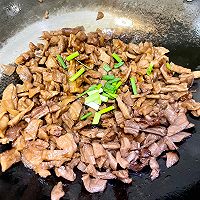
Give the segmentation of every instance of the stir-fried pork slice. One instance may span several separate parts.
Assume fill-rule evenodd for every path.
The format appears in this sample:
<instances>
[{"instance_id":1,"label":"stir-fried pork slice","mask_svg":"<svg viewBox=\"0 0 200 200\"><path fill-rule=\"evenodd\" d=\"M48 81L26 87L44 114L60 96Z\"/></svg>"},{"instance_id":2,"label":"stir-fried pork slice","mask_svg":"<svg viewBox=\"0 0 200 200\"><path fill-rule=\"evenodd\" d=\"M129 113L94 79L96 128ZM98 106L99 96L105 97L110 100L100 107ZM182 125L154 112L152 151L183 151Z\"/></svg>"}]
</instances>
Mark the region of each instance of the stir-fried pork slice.
<instances>
[{"instance_id":1,"label":"stir-fried pork slice","mask_svg":"<svg viewBox=\"0 0 200 200\"><path fill-rule=\"evenodd\" d=\"M25 128L25 124L24 122L20 122L20 123L12 127L10 127L10 128L6 130L5 137L9 139L9 141L13 141L17 139L20 135L20 132Z\"/></svg>"},{"instance_id":2,"label":"stir-fried pork slice","mask_svg":"<svg viewBox=\"0 0 200 200\"><path fill-rule=\"evenodd\" d=\"M200 71L193 71L192 73L195 79L200 78Z\"/></svg>"},{"instance_id":3,"label":"stir-fried pork slice","mask_svg":"<svg viewBox=\"0 0 200 200\"><path fill-rule=\"evenodd\" d=\"M111 152L107 151L106 150L107 153L109 164L112 169L115 170L117 169L117 161L115 157L113 156Z\"/></svg>"},{"instance_id":4,"label":"stir-fried pork slice","mask_svg":"<svg viewBox=\"0 0 200 200\"><path fill-rule=\"evenodd\" d=\"M126 158L126 160L130 163L131 162L135 162L139 157L138 153L135 151L131 151Z\"/></svg>"},{"instance_id":5,"label":"stir-fried pork slice","mask_svg":"<svg viewBox=\"0 0 200 200\"><path fill-rule=\"evenodd\" d=\"M171 136L179 132L180 132L186 128L189 124L189 122L185 114L186 113L179 113L177 117L173 123L174 124L171 124L168 128L168 134L166 135Z\"/></svg>"},{"instance_id":6,"label":"stir-fried pork slice","mask_svg":"<svg viewBox=\"0 0 200 200\"><path fill-rule=\"evenodd\" d=\"M133 179L129 178L128 170L119 170L117 171L113 171L112 173L117 176L118 179L125 183L129 183L128 184L132 182L132 180Z\"/></svg>"},{"instance_id":7,"label":"stir-fried pork slice","mask_svg":"<svg viewBox=\"0 0 200 200\"><path fill-rule=\"evenodd\" d=\"M102 179L108 179L106 180L110 179L114 179L117 177L110 172L100 172L97 170L96 169L93 165L90 164L86 167L85 172L87 173L95 178Z\"/></svg>"},{"instance_id":8,"label":"stir-fried pork slice","mask_svg":"<svg viewBox=\"0 0 200 200\"><path fill-rule=\"evenodd\" d=\"M56 139L56 143L58 148L61 149L66 150L66 151L68 154L70 158L76 151L77 149L77 146L74 139L72 134L68 133L64 135L63 135Z\"/></svg>"},{"instance_id":9,"label":"stir-fried pork slice","mask_svg":"<svg viewBox=\"0 0 200 200\"><path fill-rule=\"evenodd\" d=\"M62 182L58 182L58 184L54 186L51 192L51 200L60 200L60 198L62 198L65 194L63 190L63 187Z\"/></svg>"},{"instance_id":10,"label":"stir-fried pork slice","mask_svg":"<svg viewBox=\"0 0 200 200\"><path fill-rule=\"evenodd\" d=\"M159 170L159 165L155 157L151 157L149 163L150 167L152 170L150 176L151 176L151 180L152 180L156 179L159 175L160 169Z\"/></svg>"},{"instance_id":11,"label":"stir-fried pork slice","mask_svg":"<svg viewBox=\"0 0 200 200\"><path fill-rule=\"evenodd\" d=\"M171 137L166 136L164 139L165 142L170 150L177 150L178 148L170 138Z\"/></svg>"},{"instance_id":12,"label":"stir-fried pork slice","mask_svg":"<svg viewBox=\"0 0 200 200\"><path fill-rule=\"evenodd\" d=\"M66 180L73 181L76 179L76 175L73 170L74 169L72 169L68 166L62 166L58 168L55 168L55 170L56 176L60 177L60 176L66 179Z\"/></svg>"},{"instance_id":13,"label":"stir-fried pork slice","mask_svg":"<svg viewBox=\"0 0 200 200\"><path fill-rule=\"evenodd\" d=\"M12 149L0 154L0 160L2 171L3 172L4 172L9 168L15 163L19 162L21 159L20 153L15 149L14 148Z\"/></svg>"},{"instance_id":14,"label":"stir-fried pork slice","mask_svg":"<svg viewBox=\"0 0 200 200\"><path fill-rule=\"evenodd\" d=\"M49 113L49 110L47 106L41 106L34 108L31 113L31 117L38 119L42 118L43 117Z\"/></svg>"},{"instance_id":15,"label":"stir-fried pork slice","mask_svg":"<svg viewBox=\"0 0 200 200\"><path fill-rule=\"evenodd\" d=\"M144 143L143 147L148 147L149 146L161 138L161 136L153 134L148 134L148 135L145 140Z\"/></svg>"},{"instance_id":16,"label":"stir-fried pork slice","mask_svg":"<svg viewBox=\"0 0 200 200\"><path fill-rule=\"evenodd\" d=\"M123 116L122 112L118 111L115 111L114 113L116 121L118 125L122 124L125 120Z\"/></svg>"},{"instance_id":17,"label":"stir-fried pork slice","mask_svg":"<svg viewBox=\"0 0 200 200\"><path fill-rule=\"evenodd\" d=\"M121 157L121 155L119 151L116 153L116 160L123 169L126 169L127 168L129 164L128 161Z\"/></svg>"},{"instance_id":18,"label":"stir-fried pork slice","mask_svg":"<svg viewBox=\"0 0 200 200\"><path fill-rule=\"evenodd\" d=\"M71 104L68 113L69 111L69 116L70 116L72 120L76 120L80 117L79 116L82 109L82 104L78 101L76 101Z\"/></svg>"},{"instance_id":19,"label":"stir-fried pork slice","mask_svg":"<svg viewBox=\"0 0 200 200\"><path fill-rule=\"evenodd\" d=\"M24 138L26 141L29 140L33 140L35 139L39 128L42 124L42 120L38 119L40 120L36 119L32 119L29 123L28 125L24 130L23 134Z\"/></svg>"},{"instance_id":20,"label":"stir-fried pork slice","mask_svg":"<svg viewBox=\"0 0 200 200\"><path fill-rule=\"evenodd\" d=\"M172 92L177 92L175 91L180 92L188 91L187 84L188 83L182 83L178 85L166 85L166 86L161 88L161 92L163 93Z\"/></svg>"},{"instance_id":21,"label":"stir-fried pork slice","mask_svg":"<svg viewBox=\"0 0 200 200\"><path fill-rule=\"evenodd\" d=\"M97 135L99 130L96 128L92 128L94 129L84 129L80 131L80 134L89 138L96 138Z\"/></svg>"},{"instance_id":22,"label":"stir-fried pork slice","mask_svg":"<svg viewBox=\"0 0 200 200\"><path fill-rule=\"evenodd\" d=\"M165 127L154 127L152 128L147 128L142 130L145 132L146 132L158 135L163 136L165 136L167 132L167 131Z\"/></svg>"},{"instance_id":23,"label":"stir-fried pork slice","mask_svg":"<svg viewBox=\"0 0 200 200\"><path fill-rule=\"evenodd\" d=\"M85 172L86 166L81 160L77 166L77 170L78 168L81 172Z\"/></svg>"},{"instance_id":24,"label":"stir-fried pork slice","mask_svg":"<svg viewBox=\"0 0 200 200\"><path fill-rule=\"evenodd\" d=\"M140 128L140 127L137 123L132 120L127 120L123 123L125 124L124 131L126 133L132 134L136 137L138 135Z\"/></svg>"},{"instance_id":25,"label":"stir-fried pork slice","mask_svg":"<svg viewBox=\"0 0 200 200\"><path fill-rule=\"evenodd\" d=\"M73 127L74 123L74 122L69 115L68 111L67 113L66 111L63 115L62 113L62 119L63 121L68 127L69 128L71 129Z\"/></svg>"},{"instance_id":26,"label":"stir-fried pork slice","mask_svg":"<svg viewBox=\"0 0 200 200\"><path fill-rule=\"evenodd\" d=\"M167 146L164 142L164 141L159 142L161 143L156 142L158 143L154 143L147 148L151 151L151 155L155 157L157 157L161 154L166 150L167 150Z\"/></svg>"},{"instance_id":27,"label":"stir-fried pork slice","mask_svg":"<svg viewBox=\"0 0 200 200\"><path fill-rule=\"evenodd\" d=\"M185 73L191 73L191 69L185 68L181 66L177 65L175 65L175 64L171 62L170 64L171 66L171 70L175 72L180 74Z\"/></svg>"},{"instance_id":28,"label":"stir-fried pork slice","mask_svg":"<svg viewBox=\"0 0 200 200\"><path fill-rule=\"evenodd\" d=\"M166 152L167 159L166 164L167 168L169 168L178 162L179 158L177 154L178 153L172 152L168 152L167 154Z\"/></svg>"},{"instance_id":29,"label":"stir-fried pork slice","mask_svg":"<svg viewBox=\"0 0 200 200\"><path fill-rule=\"evenodd\" d=\"M82 179L86 190L91 193L102 192L105 190L107 182L107 180L98 179L94 178L90 178L90 176L86 174L87 175L83 175Z\"/></svg>"},{"instance_id":30,"label":"stir-fried pork slice","mask_svg":"<svg viewBox=\"0 0 200 200\"><path fill-rule=\"evenodd\" d=\"M20 65L16 68L16 72L19 76L20 78L24 83L26 81L31 82L32 80L32 75L28 68L24 65Z\"/></svg>"},{"instance_id":31,"label":"stir-fried pork slice","mask_svg":"<svg viewBox=\"0 0 200 200\"><path fill-rule=\"evenodd\" d=\"M174 142L177 143L182 141L182 140L191 136L191 133L185 132L180 132L176 134L169 137L173 143Z\"/></svg>"},{"instance_id":32,"label":"stir-fried pork slice","mask_svg":"<svg viewBox=\"0 0 200 200\"><path fill-rule=\"evenodd\" d=\"M125 119L130 119L131 117L131 116L127 107L125 104L124 102L123 104L123 102L119 96L116 98L116 99L119 107Z\"/></svg>"},{"instance_id":33,"label":"stir-fried pork slice","mask_svg":"<svg viewBox=\"0 0 200 200\"><path fill-rule=\"evenodd\" d=\"M74 130L79 130L92 123L91 122L89 119L87 119L83 121L79 121L74 127Z\"/></svg>"},{"instance_id":34,"label":"stir-fried pork slice","mask_svg":"<svg viewBox=\"0 0 200 200\"><path fill-rule=\"evenodd\" d=\"M34 102L33 102L29 105L31 106L29 106L24 110L17 115L8 122L8 125L13 126L17 124L24 116L24 115L32 109L34 105Z\"/></svg>"},{"instance_id":35,"label":"stir-fried pork slice","mask_svg":"<svg viewBox=\"0 0 200 200\"><path fill-rule=\"evenodd\" d=\"M101 144L97 142L93 142L92 144L93 148L93 150L95 158L100 158L98 157L105 156L106 155L106 151L105 150Z\"/></svg>"},{"instance_id":36,"label":"stir-fried pork slice","mask_svg":"<svg viewBox=\"0 0 200 200\"><path fill-rule=\"evenodd\" d=\"M96 165L96 163L93 150L92 146L89 144L84 144L82 148L80 148L81 156L81 161L86 163L94 165L95 163Z\"/></svg>"},{"instance_id":37,"label":"stir-fried pork slice","mask_svg":"<svg viewBox=\"0 0 200 200\"><path fill-rule=\"evenodd\" d=\"M129 150L130 148L131 150L131 145L130 140L126 137L122 137L120 141L121 145L120 148L120 152L123 158L124 157L127 155L127 154Z\"/></svg>"},{"instance_id":38,"label":"stir-fried pork slice","mask_svg":"<svg viewBox=\"0 0 200 200\"><path fill-rule=\"evenodd\" d=\"M58 160L69 160L67 159L71 158L71 152L70 152L67 150L43 150L42 153L42 159L47 161Z\"/></svg>"},{"instance_id":39,"label":"stir-fried pork slice","mask_svg":"<svg viewBox=\"0 0 200 200\"><path fill-rule=\"evenodd\" d=\"M164 114L167 119L171 125L172 124L173 124L176 118L177 118L177 114L174 109L173 109L171 105L168 104L167 108L164 110Z\"/></svg>"},{"instance_id":40,"label":"stir-fried pork slice","mask_svg":"<svg viewBox=\"0 0 200 200\"><path fill-rule=\"evenodd\" d=\"M18 112L20 111L16 110L18 105L18 100L16 87L12 84L11 84L7 86L3 93L2 99L1 102L1 107L2 111L1 116L3 117L4 113L5 115L7 111L9 113L13 116L16 116L20 113Z\"/></svg>"}]
</instances>

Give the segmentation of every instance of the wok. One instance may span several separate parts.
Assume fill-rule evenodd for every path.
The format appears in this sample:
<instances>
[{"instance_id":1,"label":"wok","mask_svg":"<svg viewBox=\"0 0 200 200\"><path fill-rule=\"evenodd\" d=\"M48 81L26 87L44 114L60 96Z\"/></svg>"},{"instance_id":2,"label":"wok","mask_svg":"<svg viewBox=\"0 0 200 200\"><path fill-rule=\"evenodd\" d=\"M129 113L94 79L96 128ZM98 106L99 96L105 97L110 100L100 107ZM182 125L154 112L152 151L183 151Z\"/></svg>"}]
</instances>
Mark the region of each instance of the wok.
<instances>
[{"instance_id":1,"label":"wok","mask_svg":"<svg viewBox=\"0 0 200 200\"><path fill-rule=\"evenodd\" d=\"M80 1L66 0L45 0L42 4L35 0L0 0L0 63L3 64L11 63L15 57L28 48L28 41L37 42L43 30L51 30L66 27L74 27L82 24L88 32L100 28L109 33L113 32L119 37L126 42L152 41L156 45L161 45L169 48L170 52L169 56L171 60L176 63L196 70L200 68L200 0L195 0L191 1L177 0L170 1L164 0L84 0ZM130 173L134 180L130 186L117 181L110 181L106 189L103 193L90 194L85 190L79 175L75 182L71 183L65 180L57 178L53 175L45 179L35 175L33 171L26 168L20 163L15 165L4 173L0 172L0 199L9 200L21 200L50 199L50 192L53 186L60 180L64 183L64 187L65 195L63 199L79 199L84 200L95 199L124 200L128 199L132 200L179 199L199 199L200 191L200 124L199 118L190 117L190 121L196 125L192 130L193 136L182 144L179 149L180 159L177 165L169 169L167 169L163 160L159 161L161 168L161 174L159 178L152 182L148 176L149 170L147 169L139 173ZM15 74L10 77L4 75L0 68L0 92L1 94L6 85L12 82L17 83L18 79ZM192 89L196 91L194 98L200 102L200 81L196 81ZM105 17L101 20L95 21L97 11L104 11ZM47 9L49 12L49 20L44 20L43 15ZM9 145L0 145L1 152L9 148Z\"/></svg>"}]
</instances>

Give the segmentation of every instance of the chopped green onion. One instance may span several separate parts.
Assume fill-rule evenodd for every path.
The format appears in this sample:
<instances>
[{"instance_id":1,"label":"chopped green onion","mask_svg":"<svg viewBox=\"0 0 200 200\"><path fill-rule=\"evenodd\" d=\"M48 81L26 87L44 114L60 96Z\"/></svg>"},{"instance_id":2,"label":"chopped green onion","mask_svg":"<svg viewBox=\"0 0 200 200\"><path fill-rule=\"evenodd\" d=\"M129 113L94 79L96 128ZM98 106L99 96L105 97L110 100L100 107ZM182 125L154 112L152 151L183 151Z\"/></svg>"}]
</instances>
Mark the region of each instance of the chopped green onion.
<instances>
[{"instance_id":1,"label":"chopped green onion","mask_svg":"<svg viewBox=\"0 0 200 200\"><path fill-rule=\"evenodd\" d=\"M89 89L78 95L78 99L79 98L85 95L86 93L87 95L87 92L91 91L96 89L97 85L93 85L89 87Z\"/></svg>"},{"instance_id":2,"label":"chopped green onion","mask_svg":"<svg viewBox=\"0 0 200 200\"><path fill-rule=\"evenodd\" d=\"M171 65L168 63L166 63L166 68L169 70L171 70Z\"/></svg>"},{"instance_id":3,"label":"chopped green onion","mask_svg":"<svg viewBox=\"0 0 200 200\"><path fill-rule=\"evenodd\" d=\"M100 99L100 95L97 91L97 93L95 93L85 98L85 103L95 102L95 101Z\"/></svg>"},{"instance_id":4,"label":"chopped green onion","mask_svg":"<svg viewBox=\"0 0 200 200\"><path fill-rule=\"evenodd\" d=\"M115 88L118 89L122 84L122 82L120 81L116 84Z\"/></svg>"},{"instance_id":5,"label":"chopped green onion","mask_svg":"<svg viewBox=\"0 0 200 200\"><path fill-rule=\"evenodd\" d=\"M104 75L103 77L102 75L102 80L107 80L107 81L115 79L115 76L113 75Z\"/></svg>"},{"instance_id":6,"label":"chopped green onion","mask_svg":"<svg viewBox=\"0 0 200 200\"><path fill-rule=\"evenodd\" d=\"M94 94L95 93L102 93L103 91L103 89L101 87L100 89L96 90L98 89L94 90L87 92L87 93L89 96Z\"/></svg>"},{"instance_id":7,"label":"chopped green onion","mask_svg":"<svg viewBox=\"0 0 200 200\"><path fill-rule=\"evenodd\" d=\"M117 98L118 95L117 94L107 93L109 92L101 94L103 95L109 98L109 99L113 99Z\"/></svg>"},{"instance_id":8,"label":"chopped green onion","mask_svg":"<svg viewBox=\"0 0 200 200\"><path fill-rule=\"evenodd\" d=\"M81 69L68 79L72 82L74 81L79 77L85 72L85 68L83 66Z\"/></svg>"},{"instance_id":9,"label":"chopped green onion","mask_svg":"<svg viewBox=\"0 0 200 200\"><path fill-rule=\"evenodd\" d=\"M99 104L98 106L98 104L94 102L89 102L91 103L86 103L84 104L92 108L97 111L98 111L98 110L100 106Z\"/></svg>"},{"instance_id":10,"label":"chopped green onion","mask_svg":"<svg viewBox=\"0 0 200 200\"><path fill-rule=\"evenodd\" d=\"M101 100L104 102L108 102L108 97L103 95L100 95Z\"/></svg>"},{"instance_id":11,"label":"chopped green onion","mask_svg":"<svg viewBox=\"0 0 200 200\"><path fill-rule=\"evenodd\" d=\"M97 87L98 90L102 88L102 84L98 84Z\"/></svg>"},{"instance_id":12,"label":"chopped green onion","mask_svg":"<svg viewBox=\"0 0 200 200\"><path fill-rule=\"evenodd\" d=\"M106 64L107 65L103 65L105 66L103 67L106 72L108 72L112 70L110 66Z\"/></svg>"},{"instance_id":13,"label":"chopped green onion","mask_svg":"<svg viewBox=\"0 0 200 200\"><path fill-rule=\"evenodd\" d=\"M66 60L69 61L77 57L78 55L79 57L79 52L77 51L73 53L66 57Z\"/></svg>"},{"instance_id":14,"label":"chopped green onion","mask_svg":"<svg viewBox=\"0 0 200 200\"><path fill-rule=\"evenodd\" d=\"M114 68L116 69L122 66L124 63L122 60L121 62L120 62L116 64L114 64Z\"/></svg>"},{"instance_id":15,"label":"chopped green onion","mask_svg":"<svg viewBox=\"0 0 200 200\"><path fill-rule=\"evenodd\" d=\"M91 113L93 112L88 112L88 113L82 116L81 116L80 120L82 120L86 119L93 114Z\"/></svg>"},{"instance_id":16,"label":"chopped green onion","mask_svg":"<svg viewBox=\"0 0 200 200\"><path fill-rule=\"evenodd\" d=\"M151 63L150 63L149 67L148 67L146 72L148 76L150 76L152 72L153 68L154 65Z\"/></svg>"},{"instance_id":17,"label":"chopped green onion","mask_svg":"<svg viewBox=\"0 0 200 200\"><path fill-rule=\"evenodd\" d=\"M116 108L114 106L110 106L108 107L103 109L99 111L100 114L104 114Z\"/></svg>"},{"instance_id":18,"label":"chopped green onion","mask_svg":"<svg viewBox=\"0 0 200 200\"><path fill-rule=\"evenodd\" d=\"M109 93L115 93L116 91L116 90L115 86L114 86L108 82L104 85L103 91Z\"/></svg>"},{"instance_id":19,"label":"chopped green onion","mask_svg":"<svg viewBox=\"0 0 200 200\"><path fill-rule=\"evenodd\" d=\"M134 95L137 95L137 88L135 80L135 78L133 77L131 78L130 79L132 87L132 88Z\"/></svg>"},{"instance_id":20,"label":"chopped green onion","mask_svg":"<svg viewBox=\"0 0 200 200\"><path fill-rule=\"evenodd\" d=\"M92 124L97 125L99 123L101 115L99 112L96 112L94 116Z\"/></svg>"},{"instance_id":21,"label":"chopped green onion","mask_svg":"<svg viewBox=\"0 0 200 200\"><path fill-rule=\"evenodd\" d=\"M112 55L115 60L119 63L122 62L122 59L119 57L120 56L115 53L112 54Z\"/></svg>"},{"instance_id":22,"label":"chopped green onion","mask_svg":"<svg viewBox=\"0 0 200 200\"><path fill-rule=\"evenodd\" d=\"M113 83L117 82L121 80L120 78L116 78L107 82L112 83Z\"/></svg>"},{"instance_id":23,"label":"chopped green onion","mask_svg":"<svg viewBox=\"0 0 200 200\"><path fill-rule=\"evenodd\" d=\"M60 65L65 69L67 69L67 67L63 59L60 55L57 55L57 59Z\"/></svg>"}]
</instances>

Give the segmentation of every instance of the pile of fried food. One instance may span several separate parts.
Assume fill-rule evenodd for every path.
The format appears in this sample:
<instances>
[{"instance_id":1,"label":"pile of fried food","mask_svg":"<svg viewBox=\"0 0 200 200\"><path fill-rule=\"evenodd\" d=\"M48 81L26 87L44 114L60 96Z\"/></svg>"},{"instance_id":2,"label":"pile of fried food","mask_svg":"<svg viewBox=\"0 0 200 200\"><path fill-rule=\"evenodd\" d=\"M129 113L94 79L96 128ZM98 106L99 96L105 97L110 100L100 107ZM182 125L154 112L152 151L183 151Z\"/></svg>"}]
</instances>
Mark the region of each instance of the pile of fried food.
<instances>
[{"instance_id":1,"label":"pile of fried food","mask_svg":"<svg viewBox=\"0 0 200 200\"><path fill-rule=\"evenodd\" d=\"M133 179L129 176L128 169L139 173L145 166L150 166L151 171L150 176L152 180L158 177L160 169L157 160L161 155L166 161L166 167L170 167L178 161L177 144L191 135L187 130L195 125L188 121L186 114L188 110L196 117L200 117L200 104L192 98L192 92L188 90L192 86L194 78L200 78L200 71L195 71L169 62L169 58L165 54L169 52L165 47L154 47L149 41L138 45L132 43L126 44L119 39L115 39L105 34L100 30L86 34L81 26L75 28L64 28L57 31L43 32L42 38L43 42L36 45L32 43L29 44L30 50L20 55L15 62L17 66L16 71L22 82L16 85L12 84L8 85L4 91L0 103L0 140L1 144L12 143L12 148L0 154L0 161L3 173L15 163L22 161L25 166L33 170L42 177L51 176L50 169L54 170L56 175L72 182L77 178L74 172L75 167L83 172L82 180L86 190L91 193L104 191L108 179L118 179L125 183L131 183ZM61 181L52 190L51 199L58 199L64 195Z\"/></svg>"}]
</instances>

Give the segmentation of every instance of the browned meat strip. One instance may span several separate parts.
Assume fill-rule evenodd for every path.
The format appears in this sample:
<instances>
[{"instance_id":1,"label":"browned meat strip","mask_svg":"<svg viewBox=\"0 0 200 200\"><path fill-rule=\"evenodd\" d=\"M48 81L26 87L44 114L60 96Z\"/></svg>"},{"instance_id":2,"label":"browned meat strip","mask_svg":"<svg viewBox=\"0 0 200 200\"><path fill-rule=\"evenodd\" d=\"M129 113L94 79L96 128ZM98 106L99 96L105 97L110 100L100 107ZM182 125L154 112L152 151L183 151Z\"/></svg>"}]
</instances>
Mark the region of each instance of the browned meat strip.
<instances>
[{"instance_id":1,"label":"browned meat strip","mask_svg":"<svg viewBox=\"0 0 200 200\"><path fill-rule=\"evenodd\" d=\"M86 190L91 193L101 192L105 190L107 182L107 180L98 179L90 178L89 175L83 175L82 179Z\"/></svg>"},{"instance_id":2,"label":"browned meat strip","mask_svg":"<svg viewBox=\"0 0 200 200\"><path fill-rule=\"evenodd\" d=\"M58 182L58 184L54 186L51 192L51 200L58 200L64 196L65 194L63 190L63 187L62 182Z\"/></svg>"},{"instance_id":3,"label":"browned meat strip","mask_svg":"<svg viewBox=\"0 0 200 200\"><path fill-rule=\"evenodd\" d=\"M151 180L152 180L156 179L159 175L160 169L159 170L159 165L155 157L151 157L149 163L151 170L152 168L151 175Z\"/></svg>"},{"instance_id":4,"label":"browned meat strip","mask_svg":"<svg viewBox=\"0 0 200 200\"><path fill-rule=\"evenodd\" d=\"M171 124L168 128L168 134L166 135L171 136L177 133L182 131L183 130L189 125L189 121L188 121L186 116L185 113L179 113L177 117L173 123L174 124Z\"/></svg>"},{"instance_id":5,"label":"browned meat strip","mask_svg":"<svg viewBox=\"0 0 200 200\"><path fill-rule=\"evenodd\" d=\"M168 152L167 154L166 152L167 159L166 164L167 168L169 168L174 165L174 164L178 162L179 158L177 154L174 152Z\"/></svg>"},{"instance_id":6,"label":"browned meat strip","mask_svg":"<svg viewBox=\"0 0 200 200\"><path fill-rule=\"evenodd\" d=\"M14 148L12 149L0 154L0 158L1 168L2 172L4 172L9 168L15 163L19 162L21 157L19 152L15 149Z\"/></svg>"},{"instance_id":7,"label":"browned meat strip","mask_svg":"<svg viewBox=\"0 0 200 200\"><path fill-rule=\"evenodd\" d=\"M60 177L60 176L66 179L66 180L73 181L76 179L76 174L72 171L74 170L67 166L66 167L62 166L58 168L55 168L55 170L56 176Z\"/></svg>"},{"instance_id":8,"label":"browned meat strip","mask_svg":"<svg viewBox=\"0 0 200 200\"><path fill-rule=\"evenodd\" d=\"M89 164L94 164L92 165L96 164L96 163L93 150L92 146L89 144L84 144L82 148L80 149L81 155L81 161L82 161Z\"/></svg>"},{"instance_id":9,"label":"browned meat strip","mask_svg":"<svg viewBox=\"0 0 200 200\"><path fill-rule=\"evenodd\" d=\"M176 134L169 137L171 140L171 141L176 143L177 142L181 142L182 140L191 136L191 133L185 132L180 132Z\"/></svg>"},{"instance_id":10,"label":"browned meat strip","mask_svg":"<svg viewBox=\"0 0 200 200\"><path fill-rule=\"evenodd\" d=\"M119 107L125 119L130 119L131 117L131 116L127 107L122 101L120 97L118 96L116 99Z\"/></svg>"}]
</instances>

